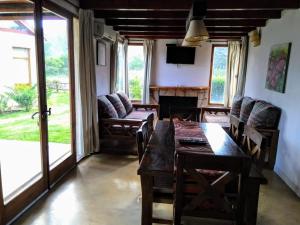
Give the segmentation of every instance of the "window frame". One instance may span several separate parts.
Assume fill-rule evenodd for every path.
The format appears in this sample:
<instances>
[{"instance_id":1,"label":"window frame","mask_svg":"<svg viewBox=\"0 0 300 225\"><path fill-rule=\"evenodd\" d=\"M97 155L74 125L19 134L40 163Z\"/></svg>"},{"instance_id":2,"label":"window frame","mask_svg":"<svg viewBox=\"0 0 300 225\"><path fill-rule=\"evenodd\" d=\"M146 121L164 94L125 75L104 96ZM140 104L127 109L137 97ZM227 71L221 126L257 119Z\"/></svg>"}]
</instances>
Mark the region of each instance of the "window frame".
<instances>
[{"instance_id":1,"label":"window frame","mask_svg":"<svg viewBox=\"0 0 300 225\"><path fill-rule=\"evenodd\" d=\"M208 105L215 106L224 106L224 104L216 103L211 103L211 90L212 80L213 70L214 54L215 48L220 47L227 47L228 49L228 44L212 44L211 56L210 69L209 87L208 100Z\"/></svg>"},{"instance_id":2,"label":"window frame","mask_svg":"<svg viewBox=\"0 0 300 225\"><path fill-rule=\"evenodd\" d=\"M32 70L31 65L31 49L27 47L12 46L14 47L12 47L13 51L13 60L19 60L17 59L25 60L27 61L28 71L28 83L31 84L32 84L32 73L31 68ZM27 51L26 52L27 56L25 57L16 56L14 51L18 49L22 49Z\"/></svg>"}]
</instances>

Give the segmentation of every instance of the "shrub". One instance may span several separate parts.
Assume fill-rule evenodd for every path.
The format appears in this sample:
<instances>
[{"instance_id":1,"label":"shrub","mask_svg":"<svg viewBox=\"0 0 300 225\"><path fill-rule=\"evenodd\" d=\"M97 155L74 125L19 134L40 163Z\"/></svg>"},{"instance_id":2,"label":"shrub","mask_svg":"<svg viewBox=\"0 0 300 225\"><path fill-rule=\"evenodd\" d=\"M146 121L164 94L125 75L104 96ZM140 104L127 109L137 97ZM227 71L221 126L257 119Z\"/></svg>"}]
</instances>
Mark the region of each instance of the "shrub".
<instances>
[{"instance_id":1,"label":"shrub","mask_svg":"<svg viewBox=\"0 0 300 225\"><path fill-rule=\"evenodd\" d=\"M212 98L213 102L222 102L223 100L224 94L225 80L225 76L217 76L213 78L212 83Z\"/></svg>"},{"instance_id":2,"label":"shrub","mask_svg":"<svg viewBox=\"0 0 300 225\"><path fill-rule=\"evenodd\" d=\"M20 105L18 106L25 108L26 112L30 111L33 106L34 101L36 97L36 86L32 86L29 84L16 84L14 88L10 88L11 91L6 94L17 103Z\"/></svg>"},{"instance_id":3,"label":"shrub","mask_svg":"<svg viewBox=\"0 0 300 225\"><path fill-rule=\"evenodd\" d=\"M8 97L4 95L0 95L0 114L8 110L7 109L8 103L7 105L8 101Z\"/></svg>"},{"instance_id":4,"label":"shrub","mask_svg":"<svg viewBox=\"0 0 300 225\"><path fill-rule=\"evenodd\" d=\"M142 97L142 85L140 79L139 80L138 76L134 76L134 78L129 80L129 86L130 98L136 100L140 100Z\"/></svg>"}]
</instances>

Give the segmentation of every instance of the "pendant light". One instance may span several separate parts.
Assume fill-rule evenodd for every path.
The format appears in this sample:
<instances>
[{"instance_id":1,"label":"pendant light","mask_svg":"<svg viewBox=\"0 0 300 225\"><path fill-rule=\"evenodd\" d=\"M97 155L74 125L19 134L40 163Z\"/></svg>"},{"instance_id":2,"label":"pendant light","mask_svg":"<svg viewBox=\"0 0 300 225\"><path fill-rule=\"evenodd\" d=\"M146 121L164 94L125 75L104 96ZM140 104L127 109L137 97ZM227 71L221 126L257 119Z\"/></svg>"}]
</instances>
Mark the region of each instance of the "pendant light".
<instances>
[{"instance_id":1,"label":"pendant light","mask_svg":"<svg viewBox=\"0 0 300 225\"><path fill-rule=\"evenodd\" d=\"M207 41L209 39L209 35L203 20L206 15L207 8L207 4L206 0L194 0L187 19L186 25L187 31L183 42L182 45L183 46L193 47L200 46L203 41Z\"/></svg>"}]
</instances>

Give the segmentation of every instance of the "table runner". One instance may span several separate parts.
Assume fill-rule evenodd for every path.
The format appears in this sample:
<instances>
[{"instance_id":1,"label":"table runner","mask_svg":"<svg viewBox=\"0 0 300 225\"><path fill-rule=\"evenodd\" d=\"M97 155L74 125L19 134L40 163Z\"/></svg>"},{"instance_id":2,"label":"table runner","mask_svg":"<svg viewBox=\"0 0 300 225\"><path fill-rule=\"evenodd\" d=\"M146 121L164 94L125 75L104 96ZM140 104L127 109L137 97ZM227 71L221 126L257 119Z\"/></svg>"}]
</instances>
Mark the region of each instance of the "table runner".
<instances>
[{"instance_id":1,"label":"table runner","mask_svg":"<svg viewBox=\"0 0 300 225\"><path fill-rule=\"evenodd\" d=\"M174 121L175 135L175 147L177 152L180 151L191 152L196 153L198 152L202 154L212 154L213 152L207 140L207 139L198 122L186 121ZM178 140L183 138L201 138L207 141L207 144L203 145L196 145L180 144Z\"/></svg>"}]
</instances>

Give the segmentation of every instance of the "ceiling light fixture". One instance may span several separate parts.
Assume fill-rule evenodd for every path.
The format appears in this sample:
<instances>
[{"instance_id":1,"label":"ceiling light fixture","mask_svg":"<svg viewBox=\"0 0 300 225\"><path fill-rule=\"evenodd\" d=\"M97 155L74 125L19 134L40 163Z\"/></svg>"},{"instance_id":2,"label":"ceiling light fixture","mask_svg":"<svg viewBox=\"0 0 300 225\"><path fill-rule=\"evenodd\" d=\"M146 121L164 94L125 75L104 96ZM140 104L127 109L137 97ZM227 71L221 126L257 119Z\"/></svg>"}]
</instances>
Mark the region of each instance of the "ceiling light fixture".
<instances>
[{"instance_id":1,"label":"ceiling light fixture","mask_svg":"<svg viewBox=\"0 0 300 225\"><path fill-rule=\"evenodd\" d=\"M206 14L207 8L206 0L194 0L192 7L190 10L189 16L187 20L187 31L186 35L182 44L182 46L188 46L193 47L198 46L202 43L200 42L206 41L209 39L209 35L203 20Z\"/></svg>"}]
</instances>

